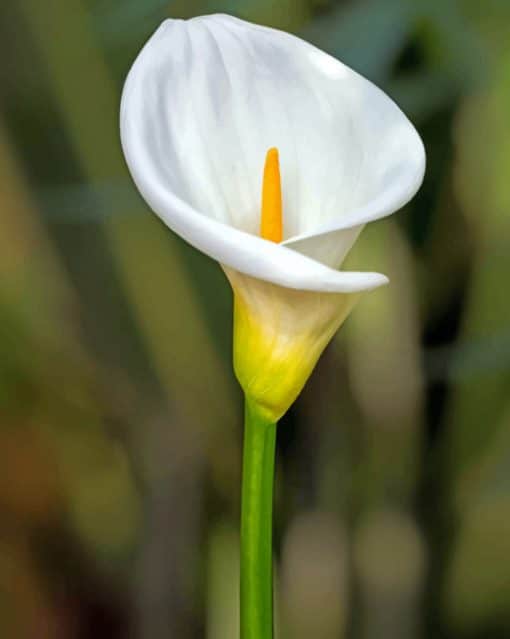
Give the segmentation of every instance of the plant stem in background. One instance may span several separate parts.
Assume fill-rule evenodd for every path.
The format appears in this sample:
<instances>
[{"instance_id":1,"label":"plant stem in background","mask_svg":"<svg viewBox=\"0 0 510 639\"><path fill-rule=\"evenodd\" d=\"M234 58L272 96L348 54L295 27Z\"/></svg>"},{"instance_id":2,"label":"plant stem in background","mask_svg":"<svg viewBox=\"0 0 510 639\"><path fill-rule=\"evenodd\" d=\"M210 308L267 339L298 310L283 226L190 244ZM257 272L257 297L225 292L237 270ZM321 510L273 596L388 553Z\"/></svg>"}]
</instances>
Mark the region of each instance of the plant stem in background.
<instances>
[{"instance_id":1,"label":"plant stem in background","mask_svg":"<svg viewBox=\"0 0 510 639\"><path fill-rule=\"evenodd\" d=\"M272 533L273 490L274 479L276 424L266 418L256 404L246 398L242 491L241 536L241 568L240 611L241 639L272 639L273 635Z\"/></svg>"}]
</instances>

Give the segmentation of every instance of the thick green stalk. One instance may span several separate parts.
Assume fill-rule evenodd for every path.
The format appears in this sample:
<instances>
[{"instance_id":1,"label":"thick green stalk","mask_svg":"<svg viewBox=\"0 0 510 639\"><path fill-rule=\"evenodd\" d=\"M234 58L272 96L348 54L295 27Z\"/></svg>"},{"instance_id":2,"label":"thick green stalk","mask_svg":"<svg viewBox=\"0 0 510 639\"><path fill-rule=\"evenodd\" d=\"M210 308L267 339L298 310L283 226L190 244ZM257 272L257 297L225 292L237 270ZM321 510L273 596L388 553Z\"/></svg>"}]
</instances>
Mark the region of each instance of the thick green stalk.
<instances>
[{"instance_id":1,"label":"thick green stalk","mask_svg":"<svg viewBox=\"0 0 510 639\"><path fill-rule=\"evenodd\" d=\"M241 570L240 609L241 639L273 639L273 594L272 571L272 522L276 424L262 415L258 406L246 399L242 491L241 537Z\"/></svg>"}]
</instances>

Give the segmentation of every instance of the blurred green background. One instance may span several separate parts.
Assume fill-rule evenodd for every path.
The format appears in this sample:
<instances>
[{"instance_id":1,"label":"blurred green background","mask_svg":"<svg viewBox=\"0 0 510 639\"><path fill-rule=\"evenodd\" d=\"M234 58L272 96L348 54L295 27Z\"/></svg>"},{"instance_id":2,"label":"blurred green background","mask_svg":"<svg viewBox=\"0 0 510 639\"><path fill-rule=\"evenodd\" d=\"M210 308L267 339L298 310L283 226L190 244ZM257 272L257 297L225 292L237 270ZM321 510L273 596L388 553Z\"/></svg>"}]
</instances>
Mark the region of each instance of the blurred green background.
<instances>
[{"instance_id":1,"label":"blurred green background","mask_svg":"<svg viewBox=\"0 0 510 639\"><path fill-rule=\"evenodd\" d=\"M403 211L366 229L349 259L351 266L388 273L393 284L365 297L325 353L299 401L279 425L275 533L278 639L501 639L510 637L510 7L508 0L92 0L2 0L0 12L0 634L4 639L237 638L237 573L242 401L231 370L231 295L218 266L174 237L146 208L130 182L118 144L118 107L122 82L137 52L162 19L222 11L298 33L384 87L419 128L428 153L428 169L422 191Z\"/></svg>"}]
</instances>

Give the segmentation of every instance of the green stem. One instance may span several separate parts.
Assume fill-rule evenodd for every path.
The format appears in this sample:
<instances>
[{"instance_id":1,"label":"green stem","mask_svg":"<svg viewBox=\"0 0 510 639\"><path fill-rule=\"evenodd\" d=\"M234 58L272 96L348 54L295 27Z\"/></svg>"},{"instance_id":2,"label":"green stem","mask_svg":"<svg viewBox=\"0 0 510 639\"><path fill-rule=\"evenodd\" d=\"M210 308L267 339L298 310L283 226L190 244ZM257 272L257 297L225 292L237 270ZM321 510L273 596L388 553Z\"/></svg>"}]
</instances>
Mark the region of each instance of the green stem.
<instances>
[{"instance_id":1,"label":"green stem","mask_svg":"<svg viewBox=\"0 0 510 639\"><path fill-rule=\"evenodd\" d=\"M257 405L246 399L242 491L241 536L241 572L240 609L241 639L273 639L273 595L272 572L272 522L276 424L264 417Z\"/></svg>"}]
</instances>

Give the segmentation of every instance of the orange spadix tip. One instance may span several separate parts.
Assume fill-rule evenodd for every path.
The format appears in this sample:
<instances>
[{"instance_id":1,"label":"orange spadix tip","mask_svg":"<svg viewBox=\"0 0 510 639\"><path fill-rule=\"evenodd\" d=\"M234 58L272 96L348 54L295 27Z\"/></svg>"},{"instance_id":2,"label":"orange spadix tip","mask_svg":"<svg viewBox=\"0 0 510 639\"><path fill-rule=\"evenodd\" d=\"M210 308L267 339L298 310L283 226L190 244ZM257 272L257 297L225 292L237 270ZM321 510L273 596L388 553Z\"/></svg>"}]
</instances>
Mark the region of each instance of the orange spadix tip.
<instances>
[{"instance_id":1,"label":"orange spadix tip","mask_svg":"<svg viewBox=\"0 0 510 639\"><path fill-rule=\"evenodd\" d=\"M278 149L273 147L268 150L266 155L263 179L262 196L260 234L263 239L269 240L278 243L282 241L283 237L282 203L281 184Z\"/></svg>"}]
</instances>

